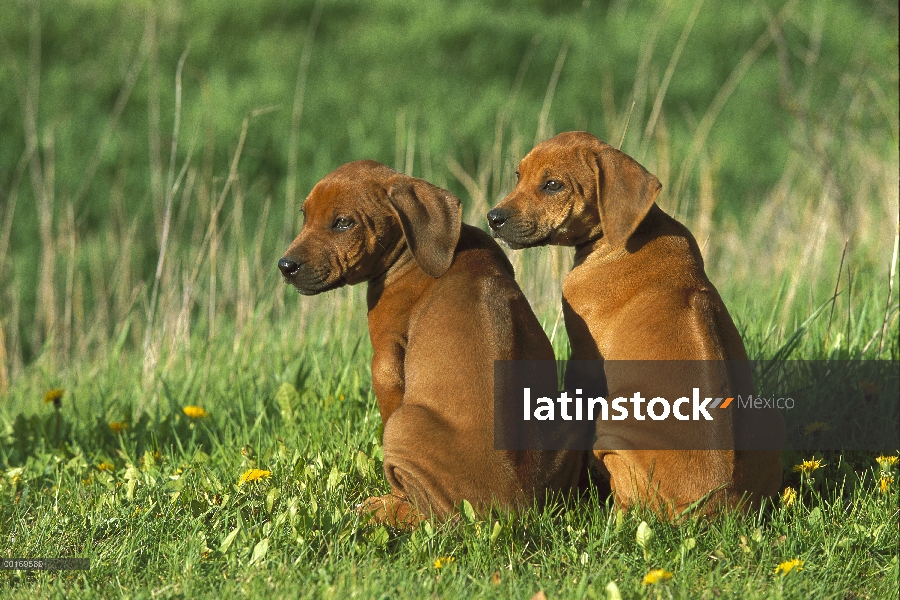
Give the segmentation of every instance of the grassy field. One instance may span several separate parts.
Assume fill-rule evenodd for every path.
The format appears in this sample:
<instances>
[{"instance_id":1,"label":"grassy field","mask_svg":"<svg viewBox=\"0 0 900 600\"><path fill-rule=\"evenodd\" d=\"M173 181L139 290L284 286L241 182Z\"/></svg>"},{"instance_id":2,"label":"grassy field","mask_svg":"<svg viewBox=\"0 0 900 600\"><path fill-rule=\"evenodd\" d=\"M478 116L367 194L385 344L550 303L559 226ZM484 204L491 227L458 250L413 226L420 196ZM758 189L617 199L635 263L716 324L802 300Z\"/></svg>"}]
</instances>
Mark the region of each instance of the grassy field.
<instances>
[{"instance_id":1,"label":"grassy field","mask_svg":"<svg viewBox=\"0 0 900 600\"><path fill-rule=\"evenodd\" d=\"M76 2L9 0L14 10L0 10L0 381L0 557L89 556L90 572L0 572L0 595L88 597L417 597L558 598L895 598L900 581L899 468L859 452L784 455L785 482L798 496L776 499L757 513L672 525L637 511L621 513L599 500L477 520L464 512L456 522L402 533L360 523L352 507L368 496L385 492L377 406L371 389L363 287L347 288L307 299L282 284L275 263L299 227L297 204L321 176L348 160L368 157L449 188L464 201L466 222L485 226L484 214L512 187L514 165L535 142L565 129L588 129L638 158L664 185L659 204L690 226L753 358L898 360L898 126L897 6L887 2L766 2L728 6L689 0L656 6L625 2L432 3L418 11L401 2ZM571 249L545 248L510 253L519 280L561 358L569 355L559 313L560 283L571 264ZM825 464L805 477L791 467L814 457ZM252 468L268 472L254 481L241 481Z\"/></svg>"}]
</instances>

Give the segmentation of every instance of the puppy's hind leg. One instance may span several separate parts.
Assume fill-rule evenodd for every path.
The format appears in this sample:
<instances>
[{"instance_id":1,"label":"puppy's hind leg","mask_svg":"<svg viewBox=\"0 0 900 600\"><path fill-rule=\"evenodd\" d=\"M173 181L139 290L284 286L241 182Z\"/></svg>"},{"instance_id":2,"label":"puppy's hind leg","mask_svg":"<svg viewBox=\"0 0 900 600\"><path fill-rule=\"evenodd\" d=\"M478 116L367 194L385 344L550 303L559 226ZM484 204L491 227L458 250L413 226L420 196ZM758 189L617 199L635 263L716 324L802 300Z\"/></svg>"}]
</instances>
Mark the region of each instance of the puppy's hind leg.
<instances>
[{"instance_id":1,"label":"puppy's hind leg","mask_svg":"<svg viewBox=\"0 0 900 600\"><path fill-rule=\"evenodd\" d=\"M370 497L356 507L358 512L375 524L385 524L398 529L415 529L426 517L413 506L407 498L398 494L389 494L382 496Z\"/></svg>"}]
</instances>

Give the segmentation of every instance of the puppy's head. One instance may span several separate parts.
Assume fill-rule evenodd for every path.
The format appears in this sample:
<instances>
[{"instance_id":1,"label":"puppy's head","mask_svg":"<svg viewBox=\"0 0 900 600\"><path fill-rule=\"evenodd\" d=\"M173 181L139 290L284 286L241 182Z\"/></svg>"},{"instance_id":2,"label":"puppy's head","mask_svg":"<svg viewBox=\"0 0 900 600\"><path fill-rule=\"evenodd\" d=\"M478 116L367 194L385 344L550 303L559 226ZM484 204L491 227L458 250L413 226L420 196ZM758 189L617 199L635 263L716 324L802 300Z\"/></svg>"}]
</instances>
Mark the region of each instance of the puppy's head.
<instances>
[{"instance_id":1,"label":"puppy's head","mask_svg":"<svg viewBox=\"0 0 900 600\"><path fill-rule=\"evenodd\" d=\"M285 279L304 295L313 295L345 285L351 285L372 279L384 273L408 250L427 275L438 277L449 269L461 230L461 203L452 194L425 181L400 174L377 162L367 160L345 164L323 178L314 188L303 204L304 223L301 231L277 264Z\"/></svg>"},{"instance_id":2,"label":"puppy's head","mask_svg":"<svg viewBox=\"0 0 900 600\"><path fill-rule=\"evenodd\" d=\"M602 235L610 246L623 245L650 209L661 187L659 181L632 158L586 132L566 132L539 144L520 162L517 172L518 181L513 191L487 215L493 235L515 249L549 244L571 246L597 239Z\"/></svg>"}]
</instances>

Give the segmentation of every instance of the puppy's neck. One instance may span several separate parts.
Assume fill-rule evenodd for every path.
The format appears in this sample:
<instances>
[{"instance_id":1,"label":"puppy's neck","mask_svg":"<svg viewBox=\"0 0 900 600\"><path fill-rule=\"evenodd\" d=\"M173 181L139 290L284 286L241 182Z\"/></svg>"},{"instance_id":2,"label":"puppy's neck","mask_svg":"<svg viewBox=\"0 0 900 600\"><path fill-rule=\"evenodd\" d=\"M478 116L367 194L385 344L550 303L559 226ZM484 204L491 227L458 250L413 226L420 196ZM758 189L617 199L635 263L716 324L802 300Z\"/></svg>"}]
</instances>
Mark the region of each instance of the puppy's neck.
<instances>
[{"instance_id":1,"label":"puppy's neck","mask_svg":"<svg viewBox=\"0 0 900 600\"><path fill-rule=\"evenodd\" d=\"M670 217L657 205L653 204L647 214L629 238L625 243L614 247L608 244L605 236L594 237L584 242L577 244L573 269L578 266L591 256L593 261L598 259L604 262L611 262L627 255L636 253L644 243L658 234L660 229L666 224L677 223Z\"/></svg>"},{"instance_id":2,"label":"puppy's neck","mask_svg":"<svg viewBox=\"0 0 900 600\"><path fill-rule=\"evenodd\" d=\"M575 245L574 266L577 266L584 262L587 258L589 256L597 251L604 251L601 249L609 249L602 236L601 237L589 240Z\"/></svg>"},{"instance_id":3,"label":"puppy's neck","mask_svg":"<svg viewBox=\"0 0 900 600\"><path fill-rule=\"evenodd\" d=\"M369 280L367 292L369 307L373 307L377 302L384 290L390 285L418 266L412 254L409 250L407 244L403 244L402 250L398 252L395 259L391 262L389 267L379 275Z\"/></svg>"}]
</instances>

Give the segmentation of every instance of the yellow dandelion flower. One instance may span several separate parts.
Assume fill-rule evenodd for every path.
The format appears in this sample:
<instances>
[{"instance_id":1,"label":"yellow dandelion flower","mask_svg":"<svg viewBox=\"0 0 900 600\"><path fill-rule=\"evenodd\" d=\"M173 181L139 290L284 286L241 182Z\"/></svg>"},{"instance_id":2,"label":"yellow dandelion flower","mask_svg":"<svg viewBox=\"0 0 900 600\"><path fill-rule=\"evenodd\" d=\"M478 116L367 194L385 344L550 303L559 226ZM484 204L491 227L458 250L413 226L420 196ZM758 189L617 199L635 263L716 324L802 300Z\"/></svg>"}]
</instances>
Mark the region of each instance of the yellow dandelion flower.
<instances>
[{"instance_id":1,"label":"yellow dandelion flower","mask_svg":"<svg viewBox=\"0 0 900 600\"><path fill-rule=\"evenodd\" d=\"M827 423L819 421L811 423L804 428L805 435L812 435L830 430L832 428Z\"/></svg>"},{"instance_id":2,"label":"yellow dandelion flower","mask_svg":"<svg viewBox=\"0 0 900 600\"><path fill-rule=\"evenodd\" d=\"M192 419L204 418L210 415L206 412L203 408L199 406L185 406L182 410L185 415Z\"/></svg>"},{"instance_id":3,"label":"yellow dandelion flower","mask_svg":"<svg viewBox=\"0 0 900 600\"><path fill-rule=\"evenodd\" d=\"M239 486L246 482L252 482L257 481L261 479L270 477L272 472L268 470L256 469L249 469L242 474L239 480Z\"/></svg>"},{"instance_id":4,"label":"yellow dandelion flower","mask_svg":"<svg viewBox=\"0 0 900 600\"><path fill-rule=\"evenodd\" d=\"M12 486L14 486L21 480L21 476L25 471L25 467L17 467L6 471L6 476L10 478Z\"/></svg>"},{"instance_id":5,"label":"yellow dandelion flower","mask_svg":"<svg viewBox=\"0 0 900 600\"><path fill-rule=\"evenodd\" d=\"M115 468L113 464L108 462L101 462L101 463L97 465L97 470L102 471L113 472Z\"/></svg>"},{"instance_id":6,"label":"yellow dandelion flower","mask_svg":"<svg viewBox=\"0 0 900 600\"><path fill-rule=\"evenodd\" d=\"M139 462L142 470L146 470L148 467L148 463L153 464L159 464L161 459L161 453L157 450L152 452L146 451L140 458Z\"/></svg>"},{"instance_id":7,"label":"yellow dandelion flower","mask_svg":"<svg viewBox=\"0 0 900 600\"><path fill-rule=\"evenodd\" d=\"M877 386L873 382L863 381L858 385L866 398L867 399L876 395L878 390Z\"/></svg>"},{"instance_id":8,"label":"yellow dandelion flower","mask_svg":"<svg viewBox=\"0 0 900 600\"><path fill-rule=\"evenodd\" d=\"M439 557L434 561L433 566L436 569L440 569L445 566L452 563L456 560L454 556L448 556L444 557Z\"/></svg>"},{"instance_id":9,"label":"yellow dandelion flower","mask_svg":"<svg viewBox=\"0 0 900 600\"><path fill-rule=\"evenodd\" d=\"M888 470L892 467L898 463L898 456L894 455L888 456L883 455L877 457L876 460L877 462L883 470Z\"/></svg>"},{"instance_id":10,"label":"yellow dandelion flower","mask_svg":"<svg viewBox=\"0 0 900 600\"><path fill-rule=\"evenodd\" d=\"M673 577L673 573L662 569L653 569L645 575L642 581L642 585L653 585L661 581L670 579Z\"/></svg>"},{"instance_id":11,"label":"yellow dandelion flower","mask_svg":"<svg viewBox=\"0 0 900 600\"><path fill-rule=\"evenodd\" d=\"M124 422L119 421L109 422L109 427L112 431L112 432L116 434L120 434L124 432L124 430L128 428L128 424Z\"/></svg>"},{"instance_id":12,"label":"yellow dandelion flower","mask_svg":"<svg viewBox=\"0 0 900 600\"><path fill-rule=\"evenodd\" d=\"M805 460L800 464L793 467L793 472L801 472L806 475L813 474L811 473L826 465L819 459L812 459L810 460Z\"/></svg>"},{"instance_id":13,"label":"yellow dandelion flower","mask_svg":"<svg viewBox=\"0 0 900 600\"><path fill-rule=\"evenodd\" d=\"M54 405L58 407L62 398L64 394L64 389L55 388L50 390L44 395L43 402L47 404L53 403Z\"/></svg>"},{"instance_id":14,"label":"yellow dandelion flower","mask_svg":"<svg viewBox=\"0 0 900 600\"><path fill-rule=\"evenodd\" d=\"M797 559L794 559L780 563L775 569L775 575L780 574L785 575L793 570L800 571L804 563L805 562Z\"/></svg>"},{"instance_id":15,"label":"yellow dandelion flower","mask_svg":"<svg viewBox=\"0 0 900 600\"><path fill-rule=\"evenodd\" d=\"M782 501L785 506L791 506L795 502L797 495L796 490L791 487L786 487L783 492L781 497Z\"/></svg>"},{"instance_id":16,"label":"yellow dandelion flower","mask_svg":"<svg viewBox=\"0 0 900 600\"><path fill-rule=\"evenodd\" d=\"M894 476L892 475L882 474L879 483L879 491L882 493L887 493L889 492L894 481Z\"/></svg>"}]
</instances>

